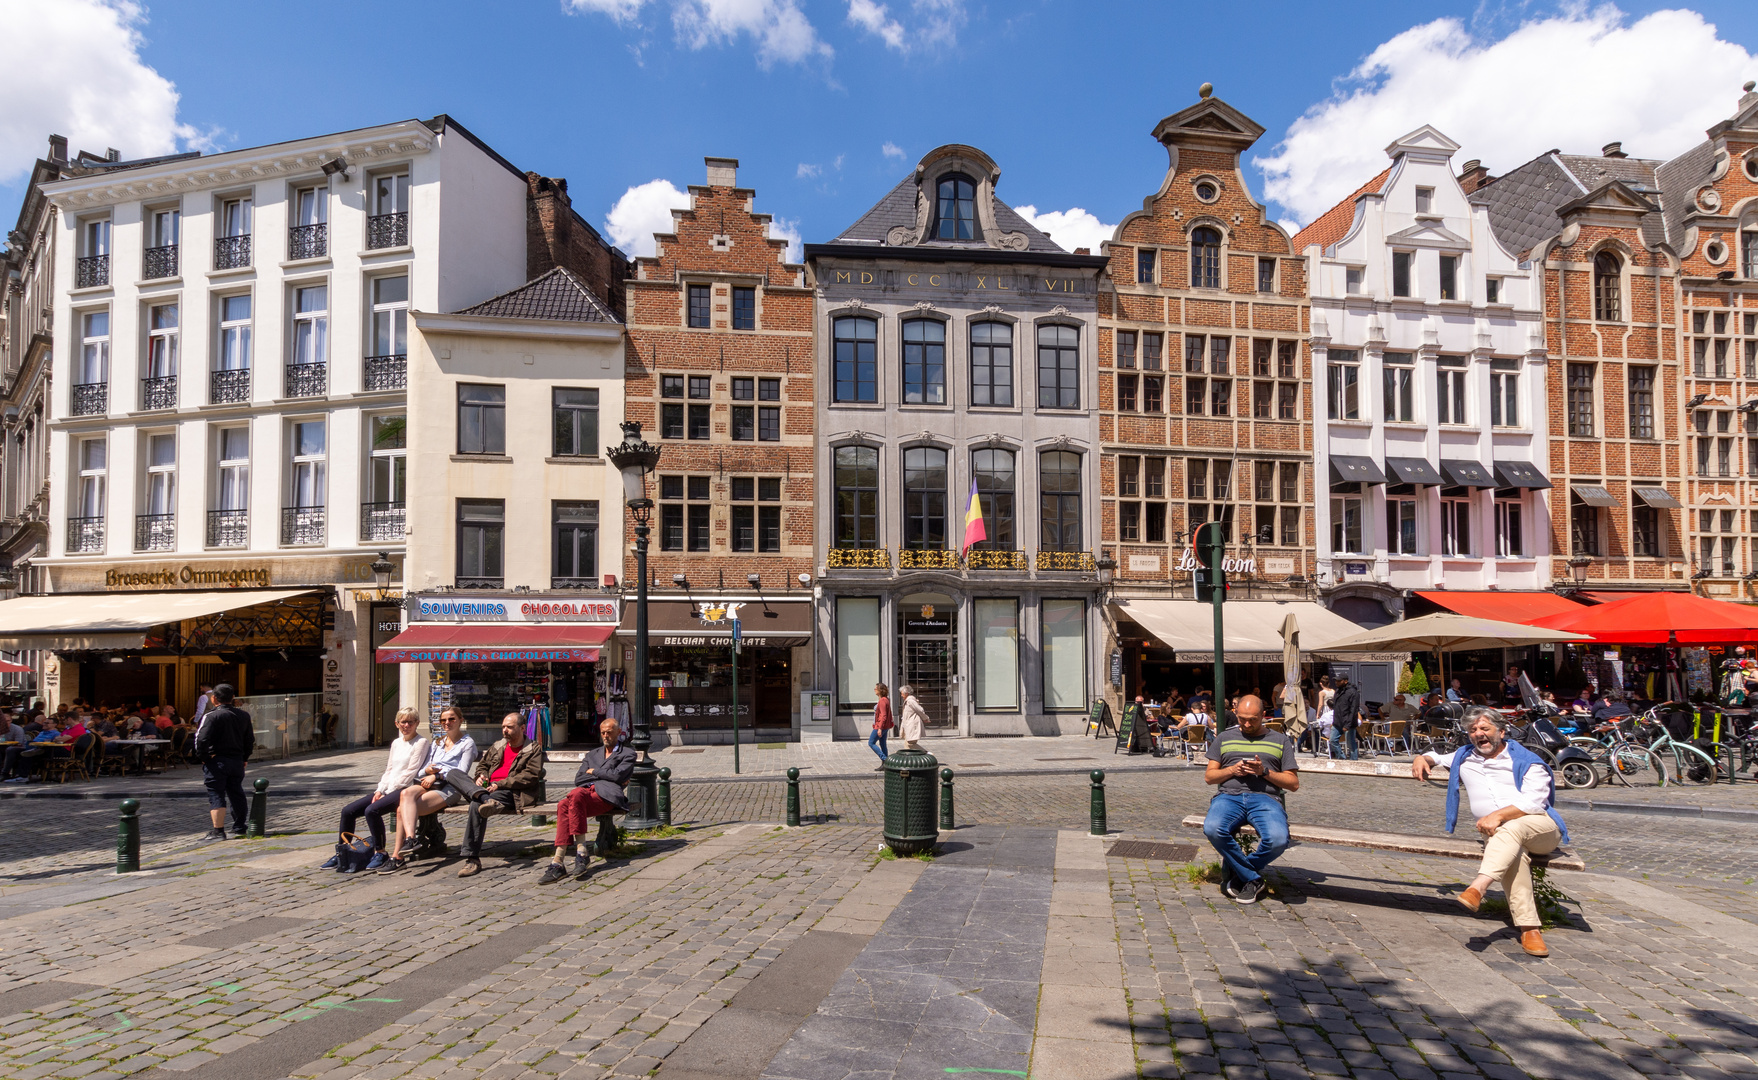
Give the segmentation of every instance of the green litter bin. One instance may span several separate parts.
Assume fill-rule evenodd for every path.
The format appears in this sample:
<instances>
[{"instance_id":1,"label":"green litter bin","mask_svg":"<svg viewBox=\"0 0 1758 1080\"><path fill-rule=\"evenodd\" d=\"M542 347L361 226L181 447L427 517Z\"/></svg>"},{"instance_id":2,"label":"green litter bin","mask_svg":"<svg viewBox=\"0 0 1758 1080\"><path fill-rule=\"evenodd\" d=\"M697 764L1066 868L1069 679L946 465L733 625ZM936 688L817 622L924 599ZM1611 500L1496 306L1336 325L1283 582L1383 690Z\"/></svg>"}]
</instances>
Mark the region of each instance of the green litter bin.
<instances>
[{"instance_id":1,"label":"green litter bin","mask_svg":"<svg viewBox=\"0 0 1758 1080\"><path fill-rule=\"evenodd\" d=\"M884 764L884 839L896 856L910 856L932 850L937 840L937 768L939 764L935 757L923 751L906 748L891 754Z\"/></svg>"}]
</instances>

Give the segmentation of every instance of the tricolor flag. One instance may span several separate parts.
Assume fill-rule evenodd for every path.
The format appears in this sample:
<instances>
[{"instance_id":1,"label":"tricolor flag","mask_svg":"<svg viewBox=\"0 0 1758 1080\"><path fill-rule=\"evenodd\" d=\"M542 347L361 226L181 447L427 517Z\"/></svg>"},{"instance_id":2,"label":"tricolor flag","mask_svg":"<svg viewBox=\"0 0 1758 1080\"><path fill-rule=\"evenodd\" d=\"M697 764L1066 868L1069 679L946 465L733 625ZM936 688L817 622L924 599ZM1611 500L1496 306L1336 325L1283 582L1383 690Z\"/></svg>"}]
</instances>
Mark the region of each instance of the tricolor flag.
<instances>
[{"instance_id":1,"label":"tricolor flag","mask_svg":"<svg viewBox=\"0 0 1758 1080\"><path fill-rule=\"evenodd\" d=\"M972 546L987 539L976 479L973 478L965 521L964 553L967 553Z\"/></svg>"}]
</instances>

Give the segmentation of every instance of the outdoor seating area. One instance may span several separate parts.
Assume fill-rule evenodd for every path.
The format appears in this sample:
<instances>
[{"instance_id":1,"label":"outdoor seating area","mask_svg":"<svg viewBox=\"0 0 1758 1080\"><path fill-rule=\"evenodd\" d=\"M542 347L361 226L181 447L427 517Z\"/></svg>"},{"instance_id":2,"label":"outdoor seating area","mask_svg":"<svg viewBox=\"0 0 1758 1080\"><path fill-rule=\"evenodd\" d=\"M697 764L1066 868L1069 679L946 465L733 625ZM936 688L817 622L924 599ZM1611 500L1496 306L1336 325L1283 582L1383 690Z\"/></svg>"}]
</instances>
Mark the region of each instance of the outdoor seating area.
<instances>
[{"instance_id":1,"label":"outdoor seating area","mask_svg":"<svg viewBox=\"0 0 1758 1080\"><path fill-rule=\"evenodd\" d=\"M40 707L24 708L5 718L6 737L0 740L0 781L9 784L90 782L106 776L142 776L194 765L194 725L177 716L169 705L155 709L87 708L82 705L58 707L54 713L45 713Z\"/></svg>"}]
</instances>

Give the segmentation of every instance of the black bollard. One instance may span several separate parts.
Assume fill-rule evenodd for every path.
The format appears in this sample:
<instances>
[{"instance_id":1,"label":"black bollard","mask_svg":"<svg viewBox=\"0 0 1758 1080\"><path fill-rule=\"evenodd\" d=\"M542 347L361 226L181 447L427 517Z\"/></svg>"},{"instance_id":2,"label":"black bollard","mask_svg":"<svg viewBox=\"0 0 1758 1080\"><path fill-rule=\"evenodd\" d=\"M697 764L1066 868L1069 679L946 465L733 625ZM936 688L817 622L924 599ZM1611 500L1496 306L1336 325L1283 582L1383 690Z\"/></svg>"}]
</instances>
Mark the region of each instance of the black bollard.
<instances>
[{"instance_id":1,"label":"black bollard","mask_svg":"<svg viewBox=\"0 0 1758 1080\"><path fill-rule=\"evenodd\" d=\"M1107 834L1107 818L1104 787L1104 770L1093 770L1090 775L1091 781L1091 835L1102 836Z\"/></svg>"},{"instance_id":2,"label":"black bollard","mask_svg":"<svg viewBox=\"0 0 1758 1080\"><path fill-rule=\"evenodd\" d=\"M254 792L251 798L250 814L246 831L246 838L259 839L266 837L267 792L270 782L266 779L257 779L254 784Z\"/></svg>"},{"instance_id":3,"label":"black bollard","mask_svg":"<svg viewBox=\"0 0 1758 1080\"><path fill-rule=\"evenodd\" d=\"M954 797L953 787L954 773L951 768L942 768L940 773L941 783L939 828L944 831L955 830Z\"/></svg>"},{"instance_id":4,"label":"black bollard","mask_svg":"<svg viewBox=\"0 0 1758 1080\"><path fill-rule=\"evenodd\" d=\"M800 827L800 812L799 768L789 768L786 773L787 779L786 806L786 826L791 827Z\"/></svg>"},{"instance_id":5,"label":"black bollard","mask_svg":"<svg viewBox=\"0 0 1758 1080\"><path fill-rule=\"evenodd\" d=\"M139 837L138 800L125 798L120 805L120 816L118 829L116 873L121 874L139 871Z\"/></svg>"},{"instance_id":6,"label":"black bollard","mask_svg":"<svg viewBox=\"0 0 1758 1080\"><path fill-rule=\"evenodd\" d=\"M658 815L663 825L670 827L672 820L670 782L671 770L667 767L662 767L658 774L657 795Z\"/></svg>"}]
</instances>

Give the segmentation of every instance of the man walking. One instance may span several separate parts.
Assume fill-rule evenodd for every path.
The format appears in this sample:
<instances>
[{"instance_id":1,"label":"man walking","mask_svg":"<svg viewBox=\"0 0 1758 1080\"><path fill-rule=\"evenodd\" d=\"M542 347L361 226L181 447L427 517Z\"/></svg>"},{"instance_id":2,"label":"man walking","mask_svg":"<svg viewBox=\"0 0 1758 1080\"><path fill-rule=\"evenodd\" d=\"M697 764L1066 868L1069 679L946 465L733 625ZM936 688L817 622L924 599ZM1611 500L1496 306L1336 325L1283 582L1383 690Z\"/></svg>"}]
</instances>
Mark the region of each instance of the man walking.
<instances>
[{"instance_id":1,"label":"man walking","mask_svg":"<svg viewBox=\"0 0 1758 1080\"><path fill-rule=\"evenodd\" d=\"M206 713L196 739L196 757L202 764L205 784L210 800L211 829L204 839L223 840L228 838L224 828L227 804L231 807L233 828L236 838L242 838L246 831L248 812L243 786L246 763L255 748L253 725L248 712L234 705L235 690L231 685L222 683L214 687L211 695L215 704Z\"/></svg>"},{"instance_id":2,"label":"man walking","mask_svg":"<svg viewBox=\"0 0 1758 1080\"><path fill-rule=\"evenodd\" d=\"M1424 782L1435 764L1449 769L1446 811L1446 831L1453 832L1457 820L1461 782L1468 795L1477 830L1486 840L1478 875L1457 899L1472 913L1478 912L1485 890L1494 882L1501 882L1523 951L1538 958L1550 955L1541 934L1542 923L1536 906L1530 871L1530 855L1548 853L1569 840L1568 830L1554 808L1554 779L1542 760L1519 743L1507 741L1508 720L1491 708L1471 707L1463 715L1470 742L1445 760L1432 751L1412 762L1412 776Z\"/></svg>"},{"instance_id":3,"label":"man walking","mask_svg":"<svg viewBox=\"0 0 1758 1080\"><path fill-rule=\"evenodd\" d=\"M203 718L212 704L211 696L213 689L211 684L200 684L196 700L195 707L191 723L199 731Z\"/></svg>"},{"instance_id":4,"label":"man walking","mask_svg":"<svg viewBox=\"0 0 1758 1080\"><path fill-rule=\"evenodd\" d=\"M1345 675L1338 677L1336 693L1332 701L1333 720L1335 733L1332 743L1333 757L1343 756L1350 760L1359 760L1358 727L1363 706L1360 689ZM1342 755L1337 754L1337 743L1339 738L1343 739L1346 749Z\"/></svg>"},{"instance_id":5,"label":"man walking","mask_svg":"<svg viewBox=\"0 0 1758 1080\"><path fill-rule=\"evenodd\" d=\"M1222 858L1224 869L1223 893L1242 905L1256 903L1265 893L1262 871L1284 852L1289 843L1288 822L1282 793L1299 790L1299 776L1294 745L1284 734L1267 729L1262 699L1250 694L1239 701L1236 709L1238 724L1221 731L1209 744L1205 782L1217 786L1204 825L1204 834ZM1248 857L1232 833L1247 820L1258 834L1258 845Z\"/></svg>"}]
</instances>

